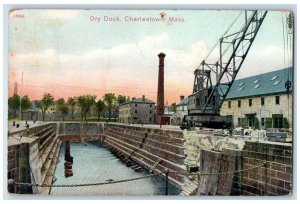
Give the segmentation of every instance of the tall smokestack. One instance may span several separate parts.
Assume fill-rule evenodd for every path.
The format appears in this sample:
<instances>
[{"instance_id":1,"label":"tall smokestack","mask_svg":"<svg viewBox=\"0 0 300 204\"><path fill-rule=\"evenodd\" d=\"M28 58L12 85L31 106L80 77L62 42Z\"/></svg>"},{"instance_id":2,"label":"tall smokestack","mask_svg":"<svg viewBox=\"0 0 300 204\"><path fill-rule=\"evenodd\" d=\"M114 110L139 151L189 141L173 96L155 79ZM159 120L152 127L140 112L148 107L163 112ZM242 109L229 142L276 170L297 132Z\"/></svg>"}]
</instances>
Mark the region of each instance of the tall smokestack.
<instances>
[{"instance_id":1,"label":"tall smokestack","mask_svg":"<svg viewBox=\"0 0 300 204\"><path fill-rule=\"evenodd\" d=\"M157 100L157 113L156 111L157 117L157 124L161 125L163 124L163 120L162 116L164 113L164 59L166 55L163 53L159 53L158 58L159 56L159 66L158 79L158 83Z\"/></svg>"}]
</instances>

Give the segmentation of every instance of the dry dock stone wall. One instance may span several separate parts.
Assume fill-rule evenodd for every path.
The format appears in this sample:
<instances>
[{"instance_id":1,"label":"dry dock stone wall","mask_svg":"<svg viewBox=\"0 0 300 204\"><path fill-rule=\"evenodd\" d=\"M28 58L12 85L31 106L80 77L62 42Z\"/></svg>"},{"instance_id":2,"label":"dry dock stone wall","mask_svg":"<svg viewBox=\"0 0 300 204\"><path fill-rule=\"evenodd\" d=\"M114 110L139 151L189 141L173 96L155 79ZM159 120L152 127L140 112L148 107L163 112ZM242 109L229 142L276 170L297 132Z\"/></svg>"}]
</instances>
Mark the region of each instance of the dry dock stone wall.
<instances>
[{"instance_id":1,"label":"dry dock stone wall","mask_svg":"<svg viewBox=\"0 0 300 204\"><path fill-rule=\"evenodd\" d=\"M129 156L137 162L148 169L151 169L155 165L157 161L161 160L155 168L154 172L163 172L166 168L171 171L175 171L179 173L186 173L184 162L185 155L183 146L184 142L182 131L165 130L157 128L152 128L115 124L105 124L105 138L104 142L106 146L115 148L125 154L125 156ZM169 176L172 182L179 187L184 181L183 176L171 172Z\"/></svg>"},{"instance_id":2,"label":"dry dock stone wall","mask_svg":"<svg viewBox=\"0 0 300 204\"><path fill-rule=\"evenodd\" d=\"M252 166L263 164L265 161L267 165L267 176L265 176L265 169L262 165L262 167L245 172L244 172L238 176L242 177L234 185L240 187L233 190L235 194L250 195L288 195L292 194L292 144L288 143L262 142L255 142L247 141L242 152L242 167L243 169L254 167Z\"/></svg>"},{"instance_id":3,"label":"dry dock stone wall","mask_svg":"<svg viewBox=\"0 0 300 204\"><path fill-rule=\"evenodd\" d=\"M30 183L34 186L16 185L14 187L13 192L18 193L48 194L50 189L51 188L40 188L33 185L36 184L45 184L50 185L52 182L52 178L54 173L56 161L60 144L58 139L56 135L56 123L52 123L50 124L46 124L27 129L23 131L15 133L13 132L9 133L8 142L8 179L13 179L17 183ZM18 140L14 139L20 134L24 136Z\"/></svg>"},{"instance_id":4,"label":"dry dock stone wall","mask_svg":"<svg viewBox=\"0 0 300 204\"><path fill-rule=\"evenodd\" d=\"M213 132L197 130L199 131L190 131L184 133L186 141L184 150L186 155L185 162L187 165L198 166L202 175L198 178L199 182L199 188L197 192L198 195L248 195L253 196L276 195L290 195L292 191L292 144L266 141L257 142L240 138L229 138L224 135L221 137ZM235 173L221 174L227 172L233 172Z\"/></svg>"}]
</instances>

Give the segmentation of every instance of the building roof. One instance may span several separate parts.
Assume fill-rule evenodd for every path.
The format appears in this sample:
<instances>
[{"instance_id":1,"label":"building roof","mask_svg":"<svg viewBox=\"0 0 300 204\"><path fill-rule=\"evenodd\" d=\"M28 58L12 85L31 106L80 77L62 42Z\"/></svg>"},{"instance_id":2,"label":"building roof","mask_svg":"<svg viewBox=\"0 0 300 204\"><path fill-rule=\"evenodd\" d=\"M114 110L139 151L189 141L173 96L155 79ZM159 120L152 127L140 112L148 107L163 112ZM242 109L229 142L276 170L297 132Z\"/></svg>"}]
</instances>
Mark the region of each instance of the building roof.
<instances>
[{"instance_id":1,"label":"building roof","mask_svg":"<svg viewBox=\"0 0 300 204\"><path fill-rule=\"evenodd\" d=\"M293 82L293 71L292 67L291 67L279 70L261 74L241 79L237 80L235 80L226 98L226 99L230 99L247 97L263 95L268 95L282 93L287 91L286 87L285 89L285 84L288 79ZM292 88L291 86L290 90L291 92Z\"/></svg>"},{"instance_id":2,"label":"building roof","mask_svg":"<svg viewBox=\"0 0 300 204\"><path fill-rule=\"evenodd\" d=\"M189 97L185 98L177 104L175 105L178 106L183 106L188 105L188 98Z\"/></svg>"},{"instance_id":3,"label":"building roof","mask_svg":"<svg viewBox=\"0 0 300 204\"><path fill-rule=\"evenodd\" d=\"M120 106L123 105L131 103L141 103L152 104L156 104L154 102L146 98L145 99L144 101L143 98L135 98L137 99L133 99L128 102L126 102L122 104L120 104Z\"/></svg>"},{"instance_id":4,"label":"building roof","mask_svg":"<svg viewBox=\"0 0 300 204\"><path fill-rule=\"evenodd\" d=\"M288 79L293 83L293 67L283 69L279 70L248 77L241 79L235 80L226 98L226 99L230 99L248 97L263 95L268 95L282 93L286 92L285 84ZM188 105L188 97L178 103L177 106L181 106ZM292 86L289 90L292 91Z\"/></svg>"}]
</instances>

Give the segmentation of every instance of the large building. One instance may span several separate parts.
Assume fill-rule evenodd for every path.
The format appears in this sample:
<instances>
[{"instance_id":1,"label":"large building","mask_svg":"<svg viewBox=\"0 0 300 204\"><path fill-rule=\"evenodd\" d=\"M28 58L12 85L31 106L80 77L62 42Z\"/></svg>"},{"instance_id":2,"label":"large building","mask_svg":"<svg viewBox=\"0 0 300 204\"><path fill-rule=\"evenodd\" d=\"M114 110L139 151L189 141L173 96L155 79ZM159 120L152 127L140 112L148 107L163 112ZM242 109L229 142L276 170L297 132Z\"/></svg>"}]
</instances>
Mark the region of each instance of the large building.
<instances>
[{"instance_id":1,"label":"large building","mask_svg":"<svg viewBox=\"0 0 300 204\"><path fill-rule=\"evenodd\" d=\"M134 98L130 101L123 104L119 106L119 122L121 123L142 124L154 124L156 121L156 107L154 102L148 99L147 100L143 94L143 98Z\"/></svg>"},{"instance_id":2,"label":"large building","mask_svg":"<svg viewBox=\"0 0 300 204\"><path fill-rule=\"evenodd\" d=\"M180 126L181 122L182 123L184 116L188 114L187 105L188 107L188 98L184 98L184 96L180 96L180 101L177 105L176 103L176 109L175 113L171 116L170 123L172 125Z\"/></svg>"},{"instance_id":3,"label":"large building","mask_svg":"<svg viewBox=\"0 0 300 204\"><path fill-rule=\"evenodd\" d=\"M276 71L266 73L245 78L237 80L235 80L224 102L221 107L220 113L224 116L231 115L233 119L233 123L234 127L242 126L245 127L250 127L262 129L271 128L285 128L292 127L292 120L293 116L292 111L293 103L292 86L288 91L286 83L288 80L293 82L293 68L287 68ZM188 98L181 97L181 101L176 106L176 112L171 116L171 125L180 125L185 115L188 115Z\"/></svg>"},{"instance_id":4,"label":"large building","mask_svg":"<svg viewBox=\"0 0 300 204\"><path fill-rule=\"evenodd\" d=\"M292 127L292 120L293 114L292 110L293 104L292 85L289 89L287 80L293 82L293 68L287 68L280 70L257 75L237 80L235 80L221 108L221 115L225 116L228 115L232 115L233 119L234 127L241 126L248 126L261 129L272 128L285 128Z\"/></svg>"}]
</instances>

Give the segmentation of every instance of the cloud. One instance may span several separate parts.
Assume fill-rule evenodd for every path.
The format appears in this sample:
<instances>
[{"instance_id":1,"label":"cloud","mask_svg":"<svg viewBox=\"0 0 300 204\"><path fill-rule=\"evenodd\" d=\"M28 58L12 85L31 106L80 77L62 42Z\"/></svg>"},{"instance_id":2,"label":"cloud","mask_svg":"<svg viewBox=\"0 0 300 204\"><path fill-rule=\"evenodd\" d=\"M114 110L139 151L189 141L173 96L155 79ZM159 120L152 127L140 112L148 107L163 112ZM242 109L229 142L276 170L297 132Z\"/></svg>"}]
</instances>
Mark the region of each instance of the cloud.
<instances>
[{"instance_id":1,"label":"cloud","mask_svg":"<svg viewBox=\"0 0 300 204\"><path fill-rule=\"evenodd\" d=\"M136 97L146 94L150 99L155 100L157 87L158 61L157 55L161 52L166 53L165 64L165 98L170 103L178 101L180 95L189 95L192 91L194 76L193 72L199 65L208 52L207 46L205 42L201 40L194 43L186 50L169 48L168 43L172 40L169 35L164 33L157 35L144 37L141 41L135 43L121 44L110 49L97 49L89 51L82 55L64 54L57 53L55 50L50 49L40 53L26 54L14 54L9 57L9 66L11 70L20 69L24 71L24 84L29 86L49 86L53 90L57 92L58 97L62 97L61 93L73 95L77 92L83 93L89 90L94 93L100 95L106 92L111 91L117 94L124 94ZM238 76L240 78L259 73L263 70L270 71L282 66L279 61L282 52L277 46L273 46L250 52ZM10 85L13 86L13 76Z\"/></svg>"}]
</instances>

